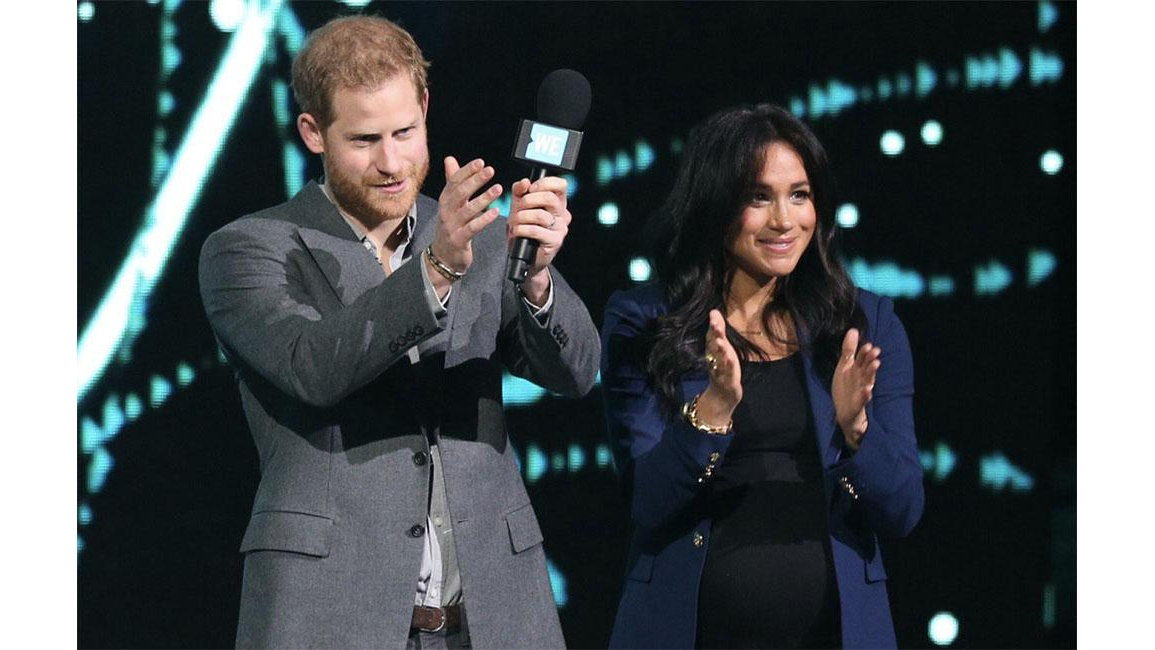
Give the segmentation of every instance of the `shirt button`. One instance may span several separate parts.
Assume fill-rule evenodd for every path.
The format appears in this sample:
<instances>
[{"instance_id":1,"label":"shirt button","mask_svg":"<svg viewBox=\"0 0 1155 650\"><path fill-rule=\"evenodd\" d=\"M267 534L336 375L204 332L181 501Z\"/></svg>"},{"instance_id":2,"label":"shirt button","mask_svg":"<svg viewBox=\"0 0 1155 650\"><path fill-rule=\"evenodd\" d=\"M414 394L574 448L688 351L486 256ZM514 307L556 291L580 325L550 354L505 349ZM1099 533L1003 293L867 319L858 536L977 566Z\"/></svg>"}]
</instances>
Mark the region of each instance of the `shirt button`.
<instances>
[{"instance_id":1,"label":"shirt button","mask_svg":"<svg viewBox=\"0 0 1155 650\"><path fill-rule=\"evenodd\" d=\"M692 542L695 548L701 548L704 543L704 539L703 535L699 532L695 531L692 538Z\"/></svg>"},{"instance_id":2,"label":"shirt button","mask_svg":"<svg viewBox=\"0 0 1155 650\"><path fill-rule=\"evenodd\" d=\"M410 537L417 538L421 538L425 533L425 527L419 524L415 524L409 529L408 533Z\"/></svg>"},{"instance_id":3,"label":"shirt button","mask_svg":"<svg viewBox=\"0 0 1155 650\"><path fill-rule=\"evenodd\" d=\"M427 463L428 459L428 455L423 451L419 451L414 454L412 458L413 462L417 466L423 466Z\"/></svg>"},{"instance_id":4,"label":"shirt button","mask_svg":"<svg viewBox=\"0 0 1155 650\"><path fill-rule=\"evenodd\" d=\"M442 519L439 517L435 517L434 516L433 521L436 526L441 527L442 525Z\"/></svg>"}]
</instances>

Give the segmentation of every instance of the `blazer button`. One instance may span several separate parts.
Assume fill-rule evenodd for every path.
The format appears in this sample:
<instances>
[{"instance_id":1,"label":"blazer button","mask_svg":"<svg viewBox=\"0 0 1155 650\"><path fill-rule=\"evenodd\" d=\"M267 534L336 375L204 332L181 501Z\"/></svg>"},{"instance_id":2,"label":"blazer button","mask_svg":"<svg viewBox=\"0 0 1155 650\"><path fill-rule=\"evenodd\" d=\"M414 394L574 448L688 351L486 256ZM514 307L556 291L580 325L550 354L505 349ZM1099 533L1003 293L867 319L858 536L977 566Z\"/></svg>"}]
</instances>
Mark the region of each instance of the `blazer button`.
<instances>
[{"instance_id":1,"label":"blazer button","mask_svg":"<svg viewBox=\"0 0 1155 650\"><path fill-rule=\"evenodd\" d=\"M696 531L693 534L692 541L694 548L701 548L704 543L704 537L700 532Z\"/></svg>"},{"instance_id":2,"label":"blazer button","mask_svg":"<svg viewBox=\"0 0 1155 650\"><path fill-rule=\"evenodd\" d=\"M413 462L417 466L423 466L427 463L428 459L427 454L423 451L419 451L414 454L412 458Z\"/></svg>"},{"instance_id":3,"label":"blazer button","mask_svg":"<svg viewBox=\"0 0 1155 650\"><path fill-rule=\"evenodd\" d=\"M858 500L859 497L853 484L849 480L845 475L840 478L840 483L842 487L850 496L854 500Z\"/></svg>"},{"instance_id":4,"label":"blazer button","mask_svg":"<svg viewBox=\"0 0 1155 650\"><path fill-rule=\"evenodd\" d=\"M425 527L419 524L415 524L409 529L408 533L410 537L417 538L421 538L425 533Z\"/></svg>"}]
</instances>

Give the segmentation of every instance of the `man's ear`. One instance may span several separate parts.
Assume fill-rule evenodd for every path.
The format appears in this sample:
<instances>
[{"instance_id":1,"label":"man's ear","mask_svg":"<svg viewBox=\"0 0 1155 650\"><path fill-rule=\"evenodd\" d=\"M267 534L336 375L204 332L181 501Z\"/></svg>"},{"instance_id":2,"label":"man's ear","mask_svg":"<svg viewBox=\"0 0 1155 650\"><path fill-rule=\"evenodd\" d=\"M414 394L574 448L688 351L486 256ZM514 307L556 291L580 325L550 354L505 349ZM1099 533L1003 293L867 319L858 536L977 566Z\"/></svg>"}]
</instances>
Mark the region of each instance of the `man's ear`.
<instances>
[{"instance_id":1,"label":"man's ear","mask_svg":"<svg viewBox=\"0 0 1155 650\"><path fill-rule=\"evenodd\" d=\"M423 118L427 119L427 115L429 102L429 92L426 88L421 101L422 107Z\"/></svg>"},{"instance_id":2,"label":"man's ear","mask_svg":"<svg viewBox=\"0 0 1155 650\"><path fill-rule=\"evenodd\" d=\"M308 113L301 113L297 119L297 125L299 133L307 149L314 154L324 154L324 141L321 129L314 116Z\"/></svg>"}]
</instances>

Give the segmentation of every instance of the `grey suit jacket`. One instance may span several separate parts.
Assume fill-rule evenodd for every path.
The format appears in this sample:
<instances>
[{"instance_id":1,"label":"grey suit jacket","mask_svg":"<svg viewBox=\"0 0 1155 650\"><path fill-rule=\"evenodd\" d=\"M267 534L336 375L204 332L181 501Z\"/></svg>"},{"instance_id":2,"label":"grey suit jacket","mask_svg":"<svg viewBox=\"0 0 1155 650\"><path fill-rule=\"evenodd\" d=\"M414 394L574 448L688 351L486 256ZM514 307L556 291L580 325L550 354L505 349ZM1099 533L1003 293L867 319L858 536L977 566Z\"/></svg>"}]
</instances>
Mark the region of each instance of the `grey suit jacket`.
<instances>
[{"instance_id":1,"label":"grey suit jacket","mask_svg":"<svg viewBox=\"0 0 1155 650\"><path fill-rule=\"evenodd\" d=\"M421 557L430 481L427 435L438 436L470 634L476 647L564 647L547 573L540 529L519 473L503 420L501 367L563 395L582 396L593 386L601 345L588 311L557 271L553 269L554 303L543 328L504 277L506 250L503 224L494 223L474 239L474 264L453 289L447 313L438 319L427 300L419 260L414 259L387 278L315 182L286 203L236 220L207 238L200 257L200 288L209 320L236 373L244 409L259 454L261 475L252 515L241 545L245 563L237 644L244 647L404 647L408 633ZM435 200L420 196L413 245L415 254L431 242L438 207ZM416 344L422 361L412 365L405 351Z\"/></svg>"}]
</instances>

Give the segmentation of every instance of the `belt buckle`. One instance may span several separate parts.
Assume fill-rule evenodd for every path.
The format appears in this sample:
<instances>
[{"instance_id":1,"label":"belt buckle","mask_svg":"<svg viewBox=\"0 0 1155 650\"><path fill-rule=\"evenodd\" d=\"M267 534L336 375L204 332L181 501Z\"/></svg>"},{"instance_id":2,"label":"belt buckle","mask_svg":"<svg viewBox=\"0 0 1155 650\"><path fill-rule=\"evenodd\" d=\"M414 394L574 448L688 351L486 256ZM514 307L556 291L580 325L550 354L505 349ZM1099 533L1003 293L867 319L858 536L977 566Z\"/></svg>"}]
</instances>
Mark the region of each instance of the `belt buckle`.
<instances>
[{"instance_id":1,"label":"belt buckle","mask_svg":"<svg viewBox=\"0 0 1155 650\"><path fill-rule=\"evenodd\" d=\"M423 628L418 628L427 633L436 633L445 629L447 622L447 615L445 609L440 607L428 608L437 612L440 618L440 621L436 627L431 629Z\"/></svg>"}]
</instances>

